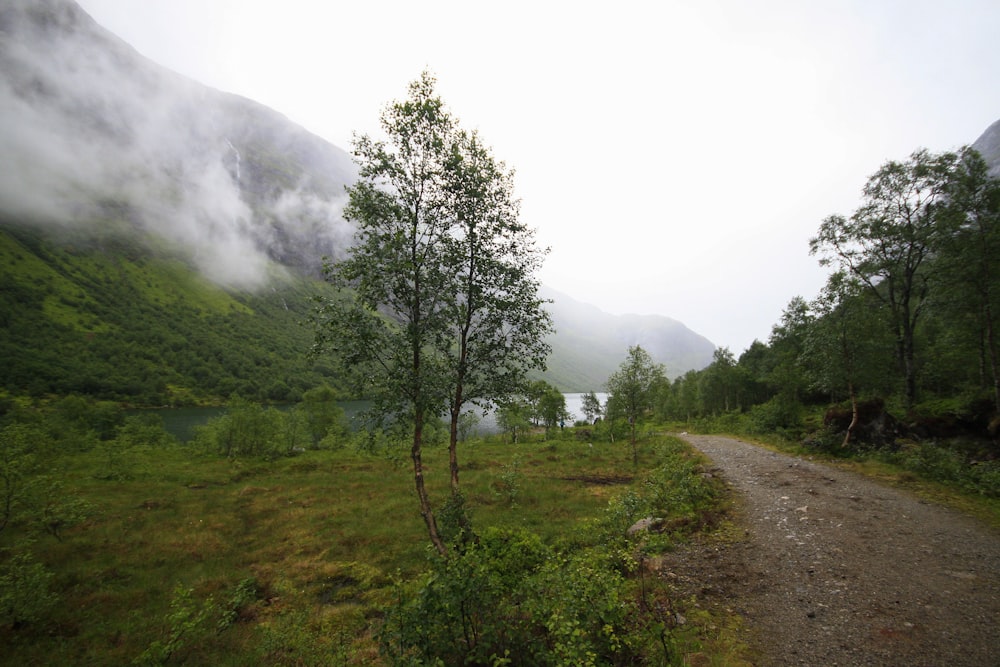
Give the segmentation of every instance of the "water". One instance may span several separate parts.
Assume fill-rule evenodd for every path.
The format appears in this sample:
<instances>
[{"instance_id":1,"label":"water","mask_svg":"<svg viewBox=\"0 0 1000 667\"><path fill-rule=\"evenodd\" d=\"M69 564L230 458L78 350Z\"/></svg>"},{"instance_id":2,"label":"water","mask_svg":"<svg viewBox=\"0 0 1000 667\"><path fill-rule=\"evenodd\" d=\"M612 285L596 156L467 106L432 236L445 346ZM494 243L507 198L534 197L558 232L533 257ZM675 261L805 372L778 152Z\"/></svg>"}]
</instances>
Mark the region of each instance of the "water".
<instances>
[{"instance_id":1,"label":"water","mask_svg":"<svg viewBox=\"0 0 1000 667\"><path fill-rule=\"evenodd\" d=\"M185 407L181 408L168 408L142 411L147 413L152 412L161 416L166 430L181 442L188 442L194 437L196 427L224 414L228 410L224 407ZM575 421L584 419L582 407L584 393L566 393L565 397L567 409L571 416L566 425L572 425ZM478 435L491 435L499 432L494 411L479 411L480 421L475 430ZM372 405L367 401L343 401L338 404L344 411L353 428L358 428L353 418ZM603 406L607 399L606 393L596 393ZM293 405L278 405L277 409L283 410L292 409Z\"/></svg>"},{"instance_id":2,"label":"water","mask_svg":"<svg viewBox=\"0 0 1000 667\"><path fill-rule=\"evenodd\" d=\"M129 411L130 414L147 413L158 414L163 420L165 430L181 442L188 442L194 437L196 427L206 424L210 420L226 413L227 407L183 407L179 408L169 408ZM339 403L350 423L354 426L353 418L371 405L369 401L343 401ZM278 405L274 407L280 410L290 410L295 405Z\"/></svg>"},{"instance_id":3,"label":"water","mask_svg":"<svg viewBox=\"0 0 1000 667\"><path fill-rule=\"evenodd\" d=\"M585 419L584 413L582 408L584 393L563 393L566 405L566 408L570 415L567 425L572 425L577 421L581 421ZM475 430L478 435L491 435L501 432L496 421L496 412L491 410L486 412L480 411L479 414L481 420ZM595 392L596 396L603 406L606 402L608 397L607 393Z\"/></svg>"},{"instance_id":4,"label":"water","mask_svg":"<svg viewBox=\"0 0 1000 667\"><path fill-rule=\"evenodd\" d=\"M570 422L581 421L585 419L584 413L582 408L584 393L569 393L564 395L568 412L572 415ZM608 394L603 392L594 392L602 407L606 404L608 398Z\"/></svg>"}]
</instances>

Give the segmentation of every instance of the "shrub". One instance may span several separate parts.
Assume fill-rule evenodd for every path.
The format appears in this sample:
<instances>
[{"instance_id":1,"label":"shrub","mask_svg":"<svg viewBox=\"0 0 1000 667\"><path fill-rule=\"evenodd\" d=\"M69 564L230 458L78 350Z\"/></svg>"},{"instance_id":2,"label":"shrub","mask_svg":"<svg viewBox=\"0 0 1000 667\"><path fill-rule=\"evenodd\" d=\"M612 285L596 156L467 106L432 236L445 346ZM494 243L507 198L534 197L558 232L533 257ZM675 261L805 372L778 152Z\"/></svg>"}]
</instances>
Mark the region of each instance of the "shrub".
<instances>
[{"instance_id":1,"label":"shrub","mask_svg":"<svg viewBox=\"0 0 1000 667\"><path fill-rule=\"evenodd\" d=\"M624 536L628 528L638 520L648 515L651 509L650 505L647 499L634 490L628 490L610 500L603 520L606 530L610 537L617 538Z\"/></svg>"},{"instance_id":2,"label":"shrub","mask_svg":"<svg viewBox=\"0 0 1000 667\"><path fill-rule=\"evenodd\" d=\"M37 464L34 452L37 448L37 442L43 438L41 432L32 426L17 423L4 426L0 433L0 532L15 518L19 511L28 501Z\"/></svg>"},{"instance_id":3,"label":"shrub","mask_svg":"<svg viewBox=\"0 0 1000 667\"><path fill-rule=\"evenodd\" d=\"M0 566L0 621L17 627L42 620L56 603L58 599L49 589L53 574L40 563L36 562L28 551L15 554Z\"/></svg>"},{"instance_id":4,"label":"shrub","mask_svg":"<svg viewBox=\"0 0 1000 667\"><path fill-rule=\"evenodd\" d=\"M631 664L633 638L628 635L629 620L635 610L635 603L627 594L626 580L617 567L618 560L600 549L588 549L571 556L550 559L533 582L536 594L529 600L529 608L545 629L545 665L608 665Z\"/></svg>"},{"instance_id":5,"label":"shrub","mask_svg":"<svg viewBox=\"0 0 1000 667\"><path fill-rule=\"evenodd\" d=\"M995 498L1000 496L1000 461L979 462L969 467L969 475L972 481L971 488L978 493Z\"/></svg>"},{"instance_id":6,"label":"shrub","mask_svg":"<svg viewBox=\"0 0 1000 667\"><path fill-rule=\"evenodd\" d=\"M701 473L700 464L686 456L683 445L675 440L667 440L657 448L657 457L662 464L648 473L636 489L627 490L610 501L601 525L604 531L605 539L613 542L624 537L628 528L637 521L647 517L667 520L692 518L711 506L716 496L716 486ZM669 539L663 539L663 544L669 544Z\"/></svg>"},{"instance_id":7,"label":"shrub","mask_svg":"<svg viewBox=\"0 0 1000 667\"><path fill-rule=\"evenodd\" d=\"M802 415L802 406L796 401L782 395L777 395L764 403L752 406L746 418L747 430L750 435L756 435L770 433L776 433L784 437L795 438L800 433L803 424Z\"/></svg>"},{"instance_id":8,"label":"shrub","mask_svg":"<svg viewBox=\"0 0 1000 667\"><path fill-rule=\"evenodd\" d=\"M509 507L514 508L517 504L517 499L520 491L523 475L520 471L520 456L515 455L511 462L502 465L498 480L495 485L494 492L497 496L502 497Z\"/></svg>"},{"instance_id":9,"label":"shrub","mask_svg":"<svg viewBox=\"0 0 1000 667\"><path fill-rule=\"evenodd\" d=\"M1000 461L988 461L969 464L961 453L942 445L929 441L904 447L898 453L885 455L889 461L917 474L924 478L960 487L974 493L991 497L1000 497Z\"/></svg>"},{"instance_id":10,"label":"shrub","mask_svg":"<svg viewBox=\"0 0 1000 667\"><path fill-rule=\"evenodd\" d=\"M540 652L532 621L521 611L531 593L527 583L546 559L548 552L537 536L526 531L505 531L489 529L475 542L447 558L435 558L431 564L431 571L424 583L415 590L401 583L396 584L397 603L388 609L380 637L383 651L398 664L402 663L489 664L513 652L528 655Z\"/></svg>"},{"instance_id":11,"label":"shrub","mask_svg":"<svg viewBox=\"0 0 1000 667\"><path fill-rule=\"evenodd\" d=\"M199 603L194 597L192 589L177 585L174 590L170 603L169 611L164 620L163 638L155 640L138 656L133 661L133 665L160 665L185 646L192 636L202 631L206 620L209 616L213 607L212 597Z\"/></svg>"},{"instance_id":12,"label":"shrub","mask_svg":"<svg viewBox=\"0 0 1000 667\"><path fill-rule=\"evenodd\" d=\"M446 543L455 544L463 544L474 538L470 513L465 501L464 495L460 493L450 493L437 513L437 523L440 536Z\"/></svg>"},{"instance_id":13,"label":"shrub","mask_svg":"<svg viewBox=\"0 0 1000 667\"><path fill-rule=\"evenodd\" d=\"M31 518L37 529L54 537L61 542L66 529L79 525L98 512L92 504L78 496L64 491L61 482L48 477L40 477L37 481L38 493L32 508Z\"/></svg>"},{"instance_id":14,"label":"shrub","mask_svg":"<svg viewBox=\"0 0 1000 667\"><path fill-rule=\"evenodd\" d=\"M220 633L228 628L239 619L241 612L258 599L260 595L260 588L255 578L247 578L238 582L225 602L220 605L219 612L219 618L215 626Z\"/></svg>"},{"instance_id":15,"label":"shrub","mask_svg":"<svg viewBox=\"0 0 1000 667\"><path fill-rule=\"evenodd\" d=\"M380 637L383 651L395 664L486 664L563 665L632 664L634 641L628 630L634 607L621 563L629 559L616 551L596 548L567 553L556 552L545 546L537 535L524 530L492 528L447 558L433 560L429 576L417 587L396 583L397 600L387 611Z\"/></svg>"},{"instance_id":16,"label":"shrub","mask_svg":"<svg viewBox=\"0 0 1000 667\"><path fill-rule=\"evenodd\" d=\"M307 418L303 412L296 410L286 412L273 408L265 408L261 405L237 398L232 401L226 413L196 428L194 443L230 458L245 457L269 459L291 455L303 450L310 441Z\"/></svg>"}]
</instances>

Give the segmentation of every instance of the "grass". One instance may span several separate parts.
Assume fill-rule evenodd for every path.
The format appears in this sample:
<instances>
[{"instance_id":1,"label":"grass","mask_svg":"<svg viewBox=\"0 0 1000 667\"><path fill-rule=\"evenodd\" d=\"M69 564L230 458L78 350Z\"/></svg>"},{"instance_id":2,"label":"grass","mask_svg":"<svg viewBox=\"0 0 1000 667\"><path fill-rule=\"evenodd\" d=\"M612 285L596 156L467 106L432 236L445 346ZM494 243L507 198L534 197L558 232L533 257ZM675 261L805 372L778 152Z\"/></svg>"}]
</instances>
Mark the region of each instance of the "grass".
<instances>
[{"instance_id":1,"label":"grass","mask_svg":"<svg viewBox=\"0 0 1000 667\"><path fill-rule=\"evenodd\" d=\"M413 579L427 569L428 541L416 502L409 460L404 456L369 455L352 450L306 452L298 457L273 461L227 460L179 446L161 449L137 448L127 453L131 479L116 481L97 479L106 464L97 450L59 459L62 487L98 509L86 522L65 532L62 541L45 535L31 545L37 559L55 574L52 587L60 601L45 622L0 629L0 664L129 664L152 647L172 646L167 662L222 665L266 664L370 664L379 660L373 633L384 606L391 602L394 579ZM462 483L474 526L526 527L551 545L593 540L592 524L607 513L609 500L638 484L643 475L658 464L657 446L683 447L675 439L656 437L641 443L639 468L635 468L628 445L555 440L510 445L494 440L468 442L461 447ZM442 446L425 451L427 485L438 505L447 495L447 454ZM707 617L685 632L690 651L711 651L715 621ZM27 527L17 524L0 534L4 546L24 547ZM727 635L725 650L738 652Z\"/></svg>"}]
</instances>

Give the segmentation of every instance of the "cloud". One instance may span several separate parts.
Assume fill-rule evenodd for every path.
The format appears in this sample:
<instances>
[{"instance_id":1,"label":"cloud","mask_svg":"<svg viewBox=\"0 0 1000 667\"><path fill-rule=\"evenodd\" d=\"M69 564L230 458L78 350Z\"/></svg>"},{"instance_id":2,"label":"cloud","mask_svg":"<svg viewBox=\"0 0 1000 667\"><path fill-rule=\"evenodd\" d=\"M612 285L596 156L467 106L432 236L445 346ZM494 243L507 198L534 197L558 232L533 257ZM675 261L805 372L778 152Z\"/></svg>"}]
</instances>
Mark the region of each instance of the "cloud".
<instances>
[{"instance_id":1,"label":"cloud","mask_svg":"<svg viewBox=\"0 0 1000 667\"><path fill-rule=\"evenodd\" d=\"M40 224L57 231L61 226L94 227L109 223L109 214L126 215L131 224L182 246L205 275L222 286L256 288L267 280L268 266L274 259L309 261L307 247L318 256L351 237L340 214L342 194L325 198L307 190L274 188L259 172L251 179L253 166L241 153L250 153L253 119L246 116L252 103L196 84L152 63L99 27L73 3L47 0L40 2L17 2L0 13L3 38L0 48L0 153L5 157L0 173L0 213L10 220Z\"/></svg>"}]
</instances>

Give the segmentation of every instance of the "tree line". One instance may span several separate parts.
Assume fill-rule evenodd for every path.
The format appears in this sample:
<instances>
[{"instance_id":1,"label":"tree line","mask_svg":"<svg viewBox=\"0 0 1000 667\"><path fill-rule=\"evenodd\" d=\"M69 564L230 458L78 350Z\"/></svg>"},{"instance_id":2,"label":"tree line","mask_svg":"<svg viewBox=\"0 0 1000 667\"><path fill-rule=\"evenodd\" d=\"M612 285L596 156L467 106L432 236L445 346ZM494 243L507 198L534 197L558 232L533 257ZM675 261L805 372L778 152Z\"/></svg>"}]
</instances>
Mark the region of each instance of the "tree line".
<instances>
[{"instance_id":1,"label":"tree line","mask_svg":"<svg viewBox=\"0 0 1000 667\"><path fill-rule=\"evenodd\" d=\"M809 249L830 272L826 284L812 301L799 296L790 301L766 343L757 340L737 358L728 348L717 349L709 367L688 373L661 387L655 411L664 419L690 420L736 413L750 416L757 430L801 430L806 406L840 403L849 416L842 444L852 442L865 402L880 402L912 424L966 426L983 436L1000 410L1000 366L996 336L1000 291L1000 184L978 152L968 147L952 152L915 151L904 161L887 161L865 182L860 206L849 216L836 214L823 219Z\"/></svg>"}]
</instances>

